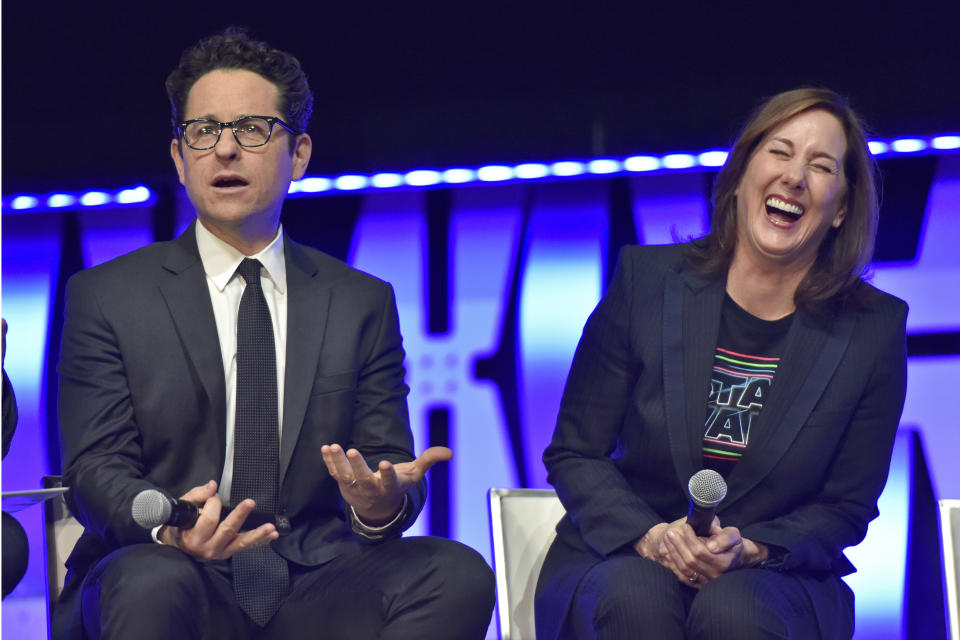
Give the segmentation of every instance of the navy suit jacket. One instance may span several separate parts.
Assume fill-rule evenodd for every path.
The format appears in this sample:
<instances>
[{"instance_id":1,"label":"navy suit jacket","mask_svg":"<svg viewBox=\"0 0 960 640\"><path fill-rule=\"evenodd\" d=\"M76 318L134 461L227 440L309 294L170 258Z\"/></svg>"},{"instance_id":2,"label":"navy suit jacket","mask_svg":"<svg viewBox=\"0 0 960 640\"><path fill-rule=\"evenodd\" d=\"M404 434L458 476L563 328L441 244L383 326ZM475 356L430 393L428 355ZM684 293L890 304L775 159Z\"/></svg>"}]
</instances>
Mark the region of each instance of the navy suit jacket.
<instances>
[{"instance_id":1,"label":"navy suit jacket","mask_svg":"<svg viewBox=\"0 0 960 640\"><path fill-rule=\"evenodd\" d=\"M136 525L131 516L132 498L144 489L159 488L175 497L222 475L225 453L225 376L208 288L192 225L179 239L149 246L73 276L68 283L60 364L60 422L70 508L86 529L67 563L70 570L58 610L75 625L77 594L84 574L103 556L120 546L151 541L150 532ZM323 444L336 443L359 450L373 469L381 459L399 463L414 459L407 409L402 350L395 299L390 285L284 237L288 308L278 515L289 519L291 527L271 544L279 554L300 565L317 566L363 543L352 533L338 486L326 470L320 451ZM425 500L424 481L410 491L403 529L414 521Z\"/></svg>"},{"instance_id":2,"label":"navy suit jacket","mask_svg":"<svg viewBox=\"0 0 960 640\"><path fill-rule=\"evenodd\" d=\"M654 525L686 516L688 479L703 467L701 450L714 355L725 291L724 281L702 277L684 265L684 245L624 248L608 291L587 322L566 384L554 437L544 455L549 479L567 510L538 581L537 638L556 638L579 580L597 561L630 546ZM797 311L766 403L752 425L750 446L727 478L728 493L717 509L721 524L740 528L743 536L787 551L782 569L801 576L815 604L821 599L842 597L839 577L855 570L842 551L862 541L885 483L906 387L905 303L862 282L858 286L860 305L820 316Z\"/></svg>"}]
</instances>

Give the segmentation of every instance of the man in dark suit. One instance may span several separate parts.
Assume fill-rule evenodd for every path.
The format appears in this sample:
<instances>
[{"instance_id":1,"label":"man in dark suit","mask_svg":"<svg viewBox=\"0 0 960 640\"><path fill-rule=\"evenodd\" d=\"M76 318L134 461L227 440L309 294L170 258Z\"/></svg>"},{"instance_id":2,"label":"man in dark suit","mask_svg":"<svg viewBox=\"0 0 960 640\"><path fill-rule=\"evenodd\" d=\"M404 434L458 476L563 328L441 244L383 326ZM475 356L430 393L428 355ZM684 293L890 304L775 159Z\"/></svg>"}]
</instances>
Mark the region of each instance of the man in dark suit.
<instances>
[{"instance_id":1,"label":"man in dark suit","mask_svg":"<svg viewBox=\"0 0 960 640\"><path fill-rule=\"evenodd\" d=\"M170 153L198 218L179 239L149 246L73 277L68 285L60 373L60 417L71 508L86 529L68 562L69 576L55 614L56 637L129 638L374 638L482 638L493 607L493 574L477 552L447 539L399 537L423 508L426 470L452 453L433 447L414 460L396 307L391 286L285 237L278 218L290 181L304 176L312 144L305 130L313 103L297 59L231 29L189 49L167 82L176 130ZM134 497L150 488L203 505L194 527L140 528L130 515Z\"/></svg>"}]
</instances>

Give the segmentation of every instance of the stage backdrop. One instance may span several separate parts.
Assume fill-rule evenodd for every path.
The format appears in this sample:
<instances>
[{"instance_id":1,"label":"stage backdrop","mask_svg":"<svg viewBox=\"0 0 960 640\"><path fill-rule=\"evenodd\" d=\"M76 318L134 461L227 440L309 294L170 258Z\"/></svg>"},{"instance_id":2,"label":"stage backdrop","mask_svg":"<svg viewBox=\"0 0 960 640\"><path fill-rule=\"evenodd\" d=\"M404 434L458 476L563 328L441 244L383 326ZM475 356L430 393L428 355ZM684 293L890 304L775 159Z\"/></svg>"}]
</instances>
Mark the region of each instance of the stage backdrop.
<instances>
[{"instance_id":1,"label":"stage backdrop","mask_svg":"<svg viewBox=\"0 0 960 640\"><path fill-rule=\"evenodd\" d=\"M296 188L285 206L283 226L295 239L320 248L394 284L403 332L411 419L418 450L439 443L454 448L454 460L431 471L430 503L412 532L455 537L491 558L486 493L490 487L546 487L541 454L551 435L562 387L583 323L603 292L621 247L627 243L658 244L700 235L707 230L709 189L714 173L708 166L582 175L564 178L504 179L456 184L377 186L367 177L349 177L338 184L349 188L314 193ZM960 170L960 153L942 153L880 160L885 175L881 230L873 283L909 302L909 382L903 425L915 429L898 441L890 483L867 541L851 554L861 572L849 579L858 596L858 638L900 638L908 613L903 604L907 584L910 499L918 475L914 454L925 450L934 496L960 498L960 471L956 464L956 418L952 404L960 374ZM178 184L158 184L116 201L116 195L79 199L30 196L51 206L21 207L5 196L2 226L3 314L10 326L6 367L19 399L21 423L3 467L3 490L38 488L42 475L59 472L56 414L56 362L62 319L62 290L69 275L156 240L172 238L186 227L194 215ZM13 597L39 597L45 592L39 508L17 514L31 538L30 572ZM928 584L940 581L933 568L921 578ZM335 182L325 178L304 185L327 187ZM4 602L4 632L11 625Z\"/></svg>"}]
</instances>

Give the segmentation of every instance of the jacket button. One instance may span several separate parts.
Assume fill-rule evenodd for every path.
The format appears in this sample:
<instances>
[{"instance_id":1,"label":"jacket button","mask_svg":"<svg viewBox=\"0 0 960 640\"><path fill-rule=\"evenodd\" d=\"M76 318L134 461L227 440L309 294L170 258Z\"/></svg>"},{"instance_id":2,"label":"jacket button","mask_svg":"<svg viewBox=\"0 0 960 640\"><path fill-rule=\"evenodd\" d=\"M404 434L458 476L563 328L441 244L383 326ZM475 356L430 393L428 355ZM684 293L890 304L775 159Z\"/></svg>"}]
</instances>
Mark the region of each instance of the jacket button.
<instances>
[{"instance_id":1,"label":"jacket button","mask_svg":"<svg viewBox=\"0 0 960 640\"><path fill-rule=\"evenodd\" d=\"M286 516L278 515L276 519L276 526L278 533L282 536L286 535L290 533L292 528L290 521Z\"/></svg>"}]
</instances>

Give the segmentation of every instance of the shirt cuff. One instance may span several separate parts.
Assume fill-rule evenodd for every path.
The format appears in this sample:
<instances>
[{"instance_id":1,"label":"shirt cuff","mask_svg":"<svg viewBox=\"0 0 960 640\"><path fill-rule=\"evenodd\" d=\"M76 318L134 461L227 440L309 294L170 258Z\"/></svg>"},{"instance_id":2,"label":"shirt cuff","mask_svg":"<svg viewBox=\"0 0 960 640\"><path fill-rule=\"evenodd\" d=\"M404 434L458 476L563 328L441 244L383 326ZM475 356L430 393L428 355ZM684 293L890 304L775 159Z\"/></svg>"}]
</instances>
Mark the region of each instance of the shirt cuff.
<instances>
[{"instance_id":1,"label":"shirt cuff","mask_svg":"<svg viewBox=\"0 0 960 640\"><path fill-rule=\"evenodd\" d=\"M405 519L408 511L409 501L407 495L404 494L401 508L397 515L389 522L380 526L374 526L368 525L361 521L352 505L348 505L349 509L352 529L358 535L368 540L375 541L381 540L386 538L393 534L395 530L400 531L399 527Z\"/></svg>"},{"instance_id":2,"label":"shirt cuff","mask_svg":"<svg viewBox=\"0 0 960 640\"><path fill-rule=\"evenodd\" d=\"M781 571L785 570L788 555L788 551L785 549L771 545L768 545L769 556L758 565L761 568L776 571Z\"/></svg>"}]
</instances>

